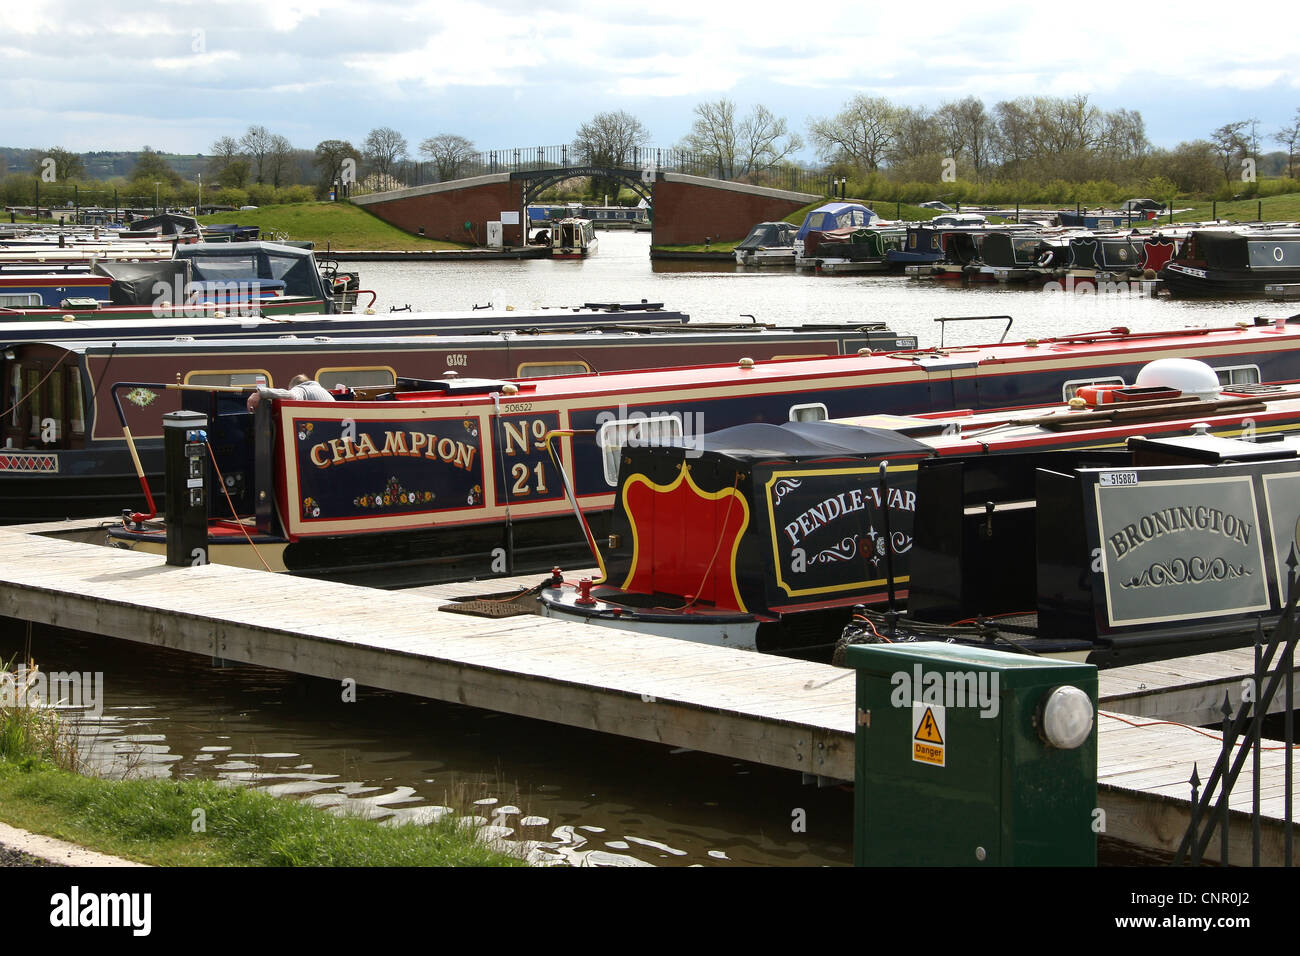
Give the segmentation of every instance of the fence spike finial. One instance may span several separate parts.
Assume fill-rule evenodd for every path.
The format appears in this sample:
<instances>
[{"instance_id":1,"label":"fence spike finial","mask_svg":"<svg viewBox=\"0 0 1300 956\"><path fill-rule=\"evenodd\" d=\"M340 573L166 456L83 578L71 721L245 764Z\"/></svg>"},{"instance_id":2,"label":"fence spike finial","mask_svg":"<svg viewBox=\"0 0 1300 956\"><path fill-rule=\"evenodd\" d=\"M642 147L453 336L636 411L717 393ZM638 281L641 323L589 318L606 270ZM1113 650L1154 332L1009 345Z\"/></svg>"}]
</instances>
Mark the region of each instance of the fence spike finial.
<instances>
[{"instance_id":1,"label":"fence spike finial","mask_svg":"<svg viewBox=\"0 0 1300 956\"><path fill-rule=\"evenodd\" d=\"M1220 710L1226 720L1232 716L1232 709L1228 693L1225 689L1223 700Z\"/></svg>"},{"instance_id":2,"label":"fence spike finial","mask_svg":"<svg viewBox=\"0 0 1300 956\"><path fill-rule=\"evenodd\" d=\"M1198 791L1201 784L1198 771L1198 764L1194 761L1192 774L1188 781L1194 792L1193 800L1195 800L1195 792Z\"/></svg>"}]
</instances>

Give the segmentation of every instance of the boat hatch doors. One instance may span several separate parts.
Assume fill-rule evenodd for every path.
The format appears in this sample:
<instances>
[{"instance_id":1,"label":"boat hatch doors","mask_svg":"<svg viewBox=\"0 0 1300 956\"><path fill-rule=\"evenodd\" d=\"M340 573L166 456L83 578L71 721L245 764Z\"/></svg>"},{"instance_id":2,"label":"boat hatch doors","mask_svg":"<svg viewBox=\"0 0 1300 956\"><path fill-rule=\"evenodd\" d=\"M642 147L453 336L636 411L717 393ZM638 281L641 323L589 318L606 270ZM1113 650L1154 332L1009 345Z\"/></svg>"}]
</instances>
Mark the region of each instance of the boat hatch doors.
<instances>
[{"instance_id":1,"label":"boat hatch doors","mask_svg":"<svg viewBox=\"0 0 1300 956\"><path fill-rule=\"evenodd\" d=\"M918 356L914 362L927 372L931 410L947 410L960 407L979 407L975 394L976 376L954 376L955 372L967 369L976 369L979 364L978 357L971 353L948 354L937 354Z\"/></svg>"},{"instance_id":2,"label":"boat hatch doors","mask_svg":"<svg viewBox=\"0 0 1300 956\"><path fill-rule=\"evenodd\" d=\"M3 422L3 445L12 448L41 449L70 449L83 447L85 412L79 370L76 362L29 354L4 362L5 394L4 408L8 409Z\"/></svg>"}]
</instances>

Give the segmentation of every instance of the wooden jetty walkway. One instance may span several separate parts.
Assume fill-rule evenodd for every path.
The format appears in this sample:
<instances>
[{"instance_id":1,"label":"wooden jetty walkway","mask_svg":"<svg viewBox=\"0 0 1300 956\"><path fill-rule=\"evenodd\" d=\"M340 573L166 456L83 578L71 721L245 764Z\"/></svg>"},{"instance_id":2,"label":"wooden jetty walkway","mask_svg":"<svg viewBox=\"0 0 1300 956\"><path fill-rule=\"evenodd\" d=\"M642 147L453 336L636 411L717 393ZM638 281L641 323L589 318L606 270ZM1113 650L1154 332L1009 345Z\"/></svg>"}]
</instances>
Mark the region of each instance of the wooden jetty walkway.
<instances>
[{"instance_id":1,"label":"wooden jetty walkway","mask_svg":"<svg viewBox=\"0 0 1300 956\"><path fill-rule=\"evenodd\" d=\"M458 596L512 593L541 581L537 575L390 592L223 566L169 567L156 557L85 543L97 521L0 528L0 615L330 679L338 680L682 747L833 779L854 778L855 673L820 664L528 616L488 619L437 610ZM1217 721L1224 690L1239 699L1241 681L1252 671L1248 649L1099 672L1103 713L1099 720L1099 788L1109 836L1152 849L1172 850L1185 828L1190 810L1187 781L1195 761L1204 780L1220 749L1215 735L1160 721ZM1264 862L1281 861L1283 772L1280 751L1269 751L1262 765ZM1237 862L1249 860L1249 765L1234 792L1231 851Z\"/></svg>"}]
</instances>

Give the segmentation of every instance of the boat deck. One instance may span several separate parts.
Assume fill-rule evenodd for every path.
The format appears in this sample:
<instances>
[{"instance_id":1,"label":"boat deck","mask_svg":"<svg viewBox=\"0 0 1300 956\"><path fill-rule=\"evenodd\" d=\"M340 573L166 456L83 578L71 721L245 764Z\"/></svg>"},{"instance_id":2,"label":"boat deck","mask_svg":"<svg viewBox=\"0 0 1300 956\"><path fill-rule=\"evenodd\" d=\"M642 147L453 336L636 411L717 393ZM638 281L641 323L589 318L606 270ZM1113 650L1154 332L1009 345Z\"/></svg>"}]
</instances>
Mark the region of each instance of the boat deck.
<instances>
[{"instance_id":1,"label":"boat deck","mask_svg":"<svg viewBox=\"0 0 1300 956\"><path fill-rule=\"evenodd\" d=\"M62 522L0 529L0 615L320 677L339 680L667 744L845 781L854 777L855 673L820 664L522 615L494 619L438 611L455 597L511 594L540 582L537 575L426 587L410 591L383 591L217 565L173 569L154 556L98 546L75 538L98 534L99 522ZM1237 692L1251 668L1250 651L1233 651L1099 672L1103 710L1099 731L1099 786L1109 836L1161 851L1177 845L1189 813L1187 780L1195 762L1205 780L1220 748L1216 736L1161 720L1217 721L1222 694ZM1262 763L1264 862L1281 861L1283 753L1273 749ZM1233 798L1233 858L1249 858L1249 762Z\"/></svg>"}]
</instances>

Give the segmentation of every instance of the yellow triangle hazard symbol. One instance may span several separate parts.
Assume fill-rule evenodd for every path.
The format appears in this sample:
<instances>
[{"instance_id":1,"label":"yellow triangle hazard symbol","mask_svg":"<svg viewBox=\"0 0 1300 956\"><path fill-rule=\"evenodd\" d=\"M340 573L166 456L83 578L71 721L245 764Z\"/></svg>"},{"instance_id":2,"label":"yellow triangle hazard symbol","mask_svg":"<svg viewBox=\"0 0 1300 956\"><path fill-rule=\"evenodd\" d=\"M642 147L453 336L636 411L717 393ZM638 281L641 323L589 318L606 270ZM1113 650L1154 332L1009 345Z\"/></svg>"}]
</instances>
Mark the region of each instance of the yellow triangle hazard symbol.
<instances>
[{"instance_id":1,"label":"yellow triangle hazard symbol","mask_svg":"<svg viewBox=\"0 0 1300 956\"><path fill-rule=\"evenodd\" d=\"M944 743L931 709L927 708L915 735L915 740L940 745Z\"/></svg>"}]
</instances>

